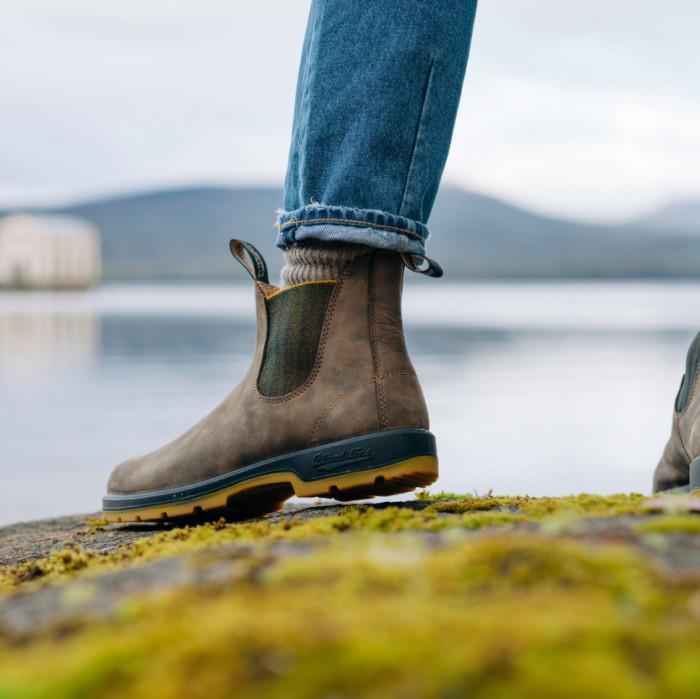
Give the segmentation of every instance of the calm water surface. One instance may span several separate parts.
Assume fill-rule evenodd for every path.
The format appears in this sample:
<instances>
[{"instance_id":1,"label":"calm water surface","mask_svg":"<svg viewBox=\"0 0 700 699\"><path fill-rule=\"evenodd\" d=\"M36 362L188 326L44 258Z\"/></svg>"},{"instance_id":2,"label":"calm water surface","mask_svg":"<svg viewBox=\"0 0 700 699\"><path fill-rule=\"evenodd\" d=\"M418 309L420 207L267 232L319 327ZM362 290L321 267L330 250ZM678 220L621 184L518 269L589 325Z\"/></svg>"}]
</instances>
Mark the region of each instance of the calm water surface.
<instances>
[{"instance_id":1,"label":"calm water surface","mask_svg":"<svg viewBox=\"0 0 700 699\"><path fill-rule=\"evenodd\" d=\"M408 283L404 305L409 346L426 393L441 460L440 489L463 492L556 495L577 492L648 491L652 471L670 428L672 402L681 376L686 348L699 325L700 284L627 283L535 284L436 284ZM119 461L162 445L202 417L232 388L247 367L254 340L253 303L249 287L241 285L112 285L82 294L0 294L0 523L97 509L109 471Z\"/></svg>"}]
</instances>

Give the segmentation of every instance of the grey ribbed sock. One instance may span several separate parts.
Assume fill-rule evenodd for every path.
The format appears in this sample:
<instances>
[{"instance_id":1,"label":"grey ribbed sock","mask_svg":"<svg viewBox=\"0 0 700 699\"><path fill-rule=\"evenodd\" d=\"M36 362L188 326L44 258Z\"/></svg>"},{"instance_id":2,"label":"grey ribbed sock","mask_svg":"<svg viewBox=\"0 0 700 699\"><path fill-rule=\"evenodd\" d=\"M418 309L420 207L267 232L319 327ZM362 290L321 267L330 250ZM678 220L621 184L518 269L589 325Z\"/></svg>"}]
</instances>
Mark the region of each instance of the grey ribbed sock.
<instances>
[{"instance_id":1,"label":"grey ribbed sock","mask_svg":"<svg viewBox=\"0 0 700 699\"><path fill-rule=\"evenodd\" d=\"M365 246L345 243L328 243L312 240L297 243L285 251L285 263L281 271L282 285L285 287L307 281L325 280L338 278L344 266L356 257L371 249Z\"/></svg>"}]
</instances>

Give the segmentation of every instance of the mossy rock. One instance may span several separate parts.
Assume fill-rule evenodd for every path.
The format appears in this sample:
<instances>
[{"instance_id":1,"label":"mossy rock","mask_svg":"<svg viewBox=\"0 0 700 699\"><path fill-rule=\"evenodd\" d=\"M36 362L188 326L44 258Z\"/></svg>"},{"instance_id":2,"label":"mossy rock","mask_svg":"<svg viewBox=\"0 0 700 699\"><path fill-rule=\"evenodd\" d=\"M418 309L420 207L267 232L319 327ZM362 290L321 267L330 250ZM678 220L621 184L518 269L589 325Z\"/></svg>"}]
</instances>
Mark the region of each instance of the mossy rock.
<instances>
[{"instance_id":1,"label":"mossy rock","mask_svg":"<svg viewBox=\"0 0 700 699\"><path fill-rule=\"evenodd\" d=\"M538 498L442 495L402 503L303 509L245 523L219 522L167 529L106 526L97 520L63 525L66 544L41 557L25 546L23 561L6 554L15 533L0 532L0 551L15 562L0 569L0 699L81 697L216 698L415 697L529 697L606 698L690 697L700 695L700 520L679 500L671 513L650 511L648 500L637 495Z\"/></svg>"}]
</instances>

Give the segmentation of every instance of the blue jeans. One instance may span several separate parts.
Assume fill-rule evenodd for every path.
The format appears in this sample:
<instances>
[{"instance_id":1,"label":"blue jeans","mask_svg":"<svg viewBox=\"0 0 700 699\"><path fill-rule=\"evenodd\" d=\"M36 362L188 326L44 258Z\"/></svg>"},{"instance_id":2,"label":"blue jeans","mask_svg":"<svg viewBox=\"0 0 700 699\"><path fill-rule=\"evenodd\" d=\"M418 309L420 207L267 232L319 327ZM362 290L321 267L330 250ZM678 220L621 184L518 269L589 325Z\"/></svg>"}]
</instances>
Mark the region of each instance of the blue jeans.
<instances>
[{"instance_id":1,"label":"blue jeans","mask_svg":"<svg viewBox=\"0 0 700 699\"><path fill-rule=\"evenodd\" d=\"M279 214L277 246L284 248L307 239L355 243L424 256L428 221L449 149L468 56L477 0L312 0L298 80L292 138L284 196L284 211Z\"/></svg>"}]
</instances>

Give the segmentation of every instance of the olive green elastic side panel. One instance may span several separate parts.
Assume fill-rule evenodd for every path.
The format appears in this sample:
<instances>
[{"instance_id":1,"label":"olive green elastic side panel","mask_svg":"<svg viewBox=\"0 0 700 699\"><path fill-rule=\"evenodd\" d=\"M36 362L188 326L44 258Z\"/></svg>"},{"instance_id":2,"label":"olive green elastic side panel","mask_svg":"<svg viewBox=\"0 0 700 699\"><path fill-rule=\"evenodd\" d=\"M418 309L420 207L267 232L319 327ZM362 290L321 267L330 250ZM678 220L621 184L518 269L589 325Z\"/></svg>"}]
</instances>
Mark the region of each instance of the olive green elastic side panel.
<instances>
[{"instance_id":1,"label":"olive green elastic side panel","mask_svg":"<svg viewBox=\"0 0 700 699\"><path fill-rule=\"evenodd\" d=\"M263 361L258 380L258 390L264 397L279 397L291 392L303 385L311 373L315 363L321 334L329 301L335 286L335 282L310 282L291 287L271 296L266 302L268 310L268 332Z\"/></svg>"}]
</instances>

